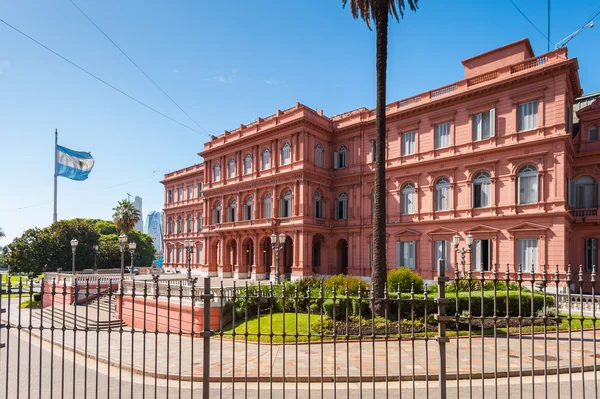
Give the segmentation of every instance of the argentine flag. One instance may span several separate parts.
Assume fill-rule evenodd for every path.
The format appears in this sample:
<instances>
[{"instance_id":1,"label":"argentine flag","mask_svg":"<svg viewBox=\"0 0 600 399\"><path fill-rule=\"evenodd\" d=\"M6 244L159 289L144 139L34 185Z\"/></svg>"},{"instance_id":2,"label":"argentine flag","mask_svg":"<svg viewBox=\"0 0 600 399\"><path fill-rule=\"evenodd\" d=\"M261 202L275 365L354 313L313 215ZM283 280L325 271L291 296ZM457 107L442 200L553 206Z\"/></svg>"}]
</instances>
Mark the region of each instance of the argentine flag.
<instances>
[{"instance_id":1,"label":"argentine flag","mask_svg":"<svg viewBox=\"0 0 600 399\"><path fill-rule=\"evenodd\" d=\"M94 165L94 160L91 154L92 153L76 151L57 145L56 148L56 175L79 181L86 180Z\"/></svg>"}]
</instances>

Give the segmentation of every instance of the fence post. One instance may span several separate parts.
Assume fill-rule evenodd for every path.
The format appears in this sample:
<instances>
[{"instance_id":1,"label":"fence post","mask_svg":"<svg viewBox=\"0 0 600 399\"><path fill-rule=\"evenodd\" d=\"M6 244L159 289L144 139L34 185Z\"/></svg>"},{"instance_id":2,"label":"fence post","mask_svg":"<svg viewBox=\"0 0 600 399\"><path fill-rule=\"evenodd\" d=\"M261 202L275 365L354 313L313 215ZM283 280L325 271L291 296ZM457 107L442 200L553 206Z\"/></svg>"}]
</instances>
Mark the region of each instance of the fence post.
<instances>
[{"instance_id":1,"label":"fence post","mask_svg":"<svg viewBox=\"0 0 600 399\"><path fill-rule=\"evenodd\" d=\"M6 286L7 299L10 295L10 274L7 273L6 276L7 281ZM2 308L2 302L0 298L0 318L2 314L6 313L6 309ZM1 338L2 334L2 329L6 327L1 321L1 318L0 320L0 340ZM4 290L2 287L2 275L0 275L0 292L1 294ZM0 343L0 349L4 348L5 344L1 342ZM42 292L43 294L43 290L42 288Z\"/></svg>"},{"instance_id":2,"label":"fence post","mask_svg":"<svg viewBox=\"0 0 600 399\"><path fill-rule=\"evenodd\" d=\"M211 290L210 277L204 277L204 287L202 295L200 297L203 301L203 310L204 328L200 335L203 337L203 372L202 385L203 399L209 399L210 359L210 339L213 334L210 328L210 320L211 300L214 298Z\"/></svg>"},{"instance_id":3,"label":"fence post","mask_svg":"<svg viewBox=\"0 0 600 399\"><path fill-rule=\"evenodd\" d=\"M438 334L436 338L439 346L439 399L446 399L446 344L449 340L446 336L446 324L448 320L448 316L446 314L446 306L448 302L445 293L445 287L447 280L445 276L445 259L439 259L437 267L438 274L437 278L438 292L437 304L438 308L438 312L436 316L438 323Z\"/></svg>"}]
</instances>

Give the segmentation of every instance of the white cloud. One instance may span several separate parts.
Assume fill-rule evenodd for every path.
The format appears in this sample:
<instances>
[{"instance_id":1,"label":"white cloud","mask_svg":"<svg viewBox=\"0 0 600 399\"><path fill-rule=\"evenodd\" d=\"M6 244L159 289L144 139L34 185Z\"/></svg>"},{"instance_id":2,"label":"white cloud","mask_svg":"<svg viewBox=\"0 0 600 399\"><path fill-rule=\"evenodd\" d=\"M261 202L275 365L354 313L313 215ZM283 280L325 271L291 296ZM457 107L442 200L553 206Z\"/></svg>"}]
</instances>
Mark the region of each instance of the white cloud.
<instances>
[{"instance_id":1,"label":"white cloud","mask_svg":"<svg viewBox=\"0 0 600 399\"><path fill-rule=\"evenodd\" d=\"M277 85L285 82L275 79L267 79L263 82L267 84Z\"/></svg>"},{"instance_id":2,"label":"white cloud","mask_svg":"<svg viewBox=\"0 0 600 399\"><path fill-rule=\"evenodd\" d=\"M177 68L175 68L171 71L174 73L180 73L180 70Z\"/></svg>"},{"instance_id":3,"label":"white cloud","mask_svg":"<svg viewBox=\"0 0 600 399\"><path fill-rule=\"evenodd\" d=\"M205 80L209 81L213 81L222 84L230 84L234 82L237 74L238 73L238 69L237 68L233 69L229 75L221 76L216 76L212 78L206 78Z\"/></svg>"}]
</instances>

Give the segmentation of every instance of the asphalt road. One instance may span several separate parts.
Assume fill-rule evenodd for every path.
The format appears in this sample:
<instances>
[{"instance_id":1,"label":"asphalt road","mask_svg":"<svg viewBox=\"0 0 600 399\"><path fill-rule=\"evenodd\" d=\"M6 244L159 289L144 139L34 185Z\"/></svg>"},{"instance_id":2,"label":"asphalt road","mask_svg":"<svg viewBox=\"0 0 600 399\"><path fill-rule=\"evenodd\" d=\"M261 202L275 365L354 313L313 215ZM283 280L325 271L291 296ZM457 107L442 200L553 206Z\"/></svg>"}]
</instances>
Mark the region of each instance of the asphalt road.
<instances>
[{"instance_id":1,"label":"asphalt road","mask_svg":"<svg viewBox=\"0 0 600 399\"><path fill-rule=\"evenodd\" d=\"M2 341L8 343L8 347L0 350L0 398L145 398L202 398L201 382L195 383L149 379L127 373L119 376L119 369L102 364L96 365L95 361L68 351L63 354L60 348L34 338L30 344L27 330L22 330L20 338L16 329L12 329L9 337L2 333ZM285 385L285 393L281 383L274 383L272 389L268 383L249 383L246 387L243 382L232 384L211 383L210 390L211 398L356 398L439 398L436 380L430 383L428 388L426 382L416 382L402 381L401 393L397 382L390 382L387 388L385 383L366 383L362 385L356 383L320 384L300 384L290 383ZM471 389L468 381L461 381L459 390L455 381L448 381L448 398L501 398L512 397L521 397L576 398L596 398L600 395L595 386L600 374L585 373L584 385L580 374L574 375L570 385L568 375L561 375L560 389L555 376L548 376L548 386L544 384L544 377L537 376L533 385L530 377L524 377L522 386L518 378L512 378L510 383L505 379L499 379L496 387L493 380L486 380L483 387L481 381L473 381Z\"/></svg>"}]
</instances>

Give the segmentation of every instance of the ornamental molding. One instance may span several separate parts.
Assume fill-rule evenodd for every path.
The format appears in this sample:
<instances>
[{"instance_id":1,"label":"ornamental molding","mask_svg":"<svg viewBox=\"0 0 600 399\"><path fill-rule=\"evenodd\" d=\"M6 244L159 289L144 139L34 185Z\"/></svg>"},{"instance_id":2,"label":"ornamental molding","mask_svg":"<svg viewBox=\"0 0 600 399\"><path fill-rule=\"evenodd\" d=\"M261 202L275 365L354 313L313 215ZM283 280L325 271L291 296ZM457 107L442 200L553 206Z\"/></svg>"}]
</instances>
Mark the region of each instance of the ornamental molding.
<instances>
[{"instance_id":1,"label":"ornamental molding","mask_svg":"<svg viewBox=\"0 0 600 399\"><path fill-rule=\"evenodd\" d=\"M577 167L573 168L573 176L576 177L586 175L593 175L597 177L600 176L600 164L596 165L592 165L580 167Z\"/></svg>"}]
</instances>

